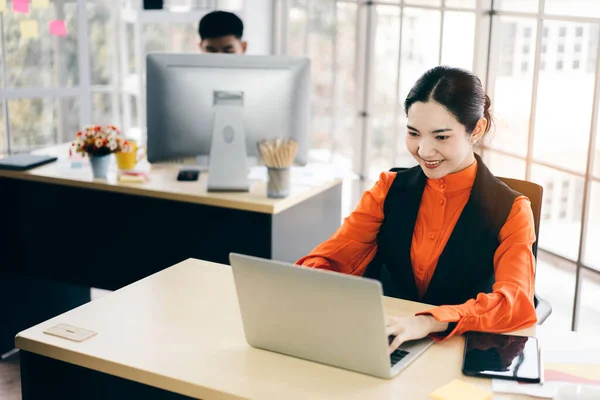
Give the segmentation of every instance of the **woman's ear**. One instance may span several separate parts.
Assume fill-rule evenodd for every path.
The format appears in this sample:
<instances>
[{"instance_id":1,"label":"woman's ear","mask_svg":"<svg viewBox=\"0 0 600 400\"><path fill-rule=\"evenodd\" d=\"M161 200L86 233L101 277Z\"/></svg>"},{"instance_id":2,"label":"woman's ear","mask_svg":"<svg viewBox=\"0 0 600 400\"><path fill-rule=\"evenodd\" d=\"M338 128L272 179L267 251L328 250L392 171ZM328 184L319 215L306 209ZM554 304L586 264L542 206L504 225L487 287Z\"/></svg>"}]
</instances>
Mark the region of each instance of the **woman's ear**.
<instances>
[{"instance_id":1,"label":"woman's ear","mask_svg":"<svg viewBox=\"0 0 600 400\"><path fill-rule=\"evenodd\" d=\"M477 123L471 135L471 143L474 145L482 139L485 133L488 123L487 119L485 118L480 118Z\"/></svg>"}]
</instances>

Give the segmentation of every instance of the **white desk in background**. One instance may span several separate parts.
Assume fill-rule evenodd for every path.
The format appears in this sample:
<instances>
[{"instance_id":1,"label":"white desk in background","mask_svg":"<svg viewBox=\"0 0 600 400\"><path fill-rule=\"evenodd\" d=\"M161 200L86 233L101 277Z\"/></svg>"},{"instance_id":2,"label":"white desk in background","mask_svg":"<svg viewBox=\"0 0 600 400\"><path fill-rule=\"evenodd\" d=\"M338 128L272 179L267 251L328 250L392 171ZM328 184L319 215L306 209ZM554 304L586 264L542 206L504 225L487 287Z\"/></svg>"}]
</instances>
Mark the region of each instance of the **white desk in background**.
<instances>
[{"instance_id":1,"label":"white desk in background","mask_svg":"<svg viewBox=\"0 0 600 400\"><path fill-rule=\"evenodd\" d=\"M24 172L0 170L0 208L7 211L2 222L2 230L8 234L2 250L3 267L0 273L0 301L12 301L26 292L29 296L41 293L58 301L30 300L36 307L11 313L0 329L0 354L10 350L14 335L20 330L89 301L89 287L115 290L191 257L217 262L228 262L228 253L235 252L291 262L303 256L331 235L341 224L342 180L328 173L310 174L310 167L295 169L292 174L291 195L284 199L271 199L266 197L266 181L259 179L252 180L251 191L246 193L207 193L206 188L207 173L202 173L198 182L180 182L176 180L180 165L166 164L153 166L147 183L125 183L117 181L115 169L106 181L92 179L91 167L72 168L68 158L68 144L36 151L41 154L57 155L60 161ZM26 289L28 278L48 283L44 288ZM71 285L71 294L64 296L66 285Z\"/></svg>"}]
</instances>

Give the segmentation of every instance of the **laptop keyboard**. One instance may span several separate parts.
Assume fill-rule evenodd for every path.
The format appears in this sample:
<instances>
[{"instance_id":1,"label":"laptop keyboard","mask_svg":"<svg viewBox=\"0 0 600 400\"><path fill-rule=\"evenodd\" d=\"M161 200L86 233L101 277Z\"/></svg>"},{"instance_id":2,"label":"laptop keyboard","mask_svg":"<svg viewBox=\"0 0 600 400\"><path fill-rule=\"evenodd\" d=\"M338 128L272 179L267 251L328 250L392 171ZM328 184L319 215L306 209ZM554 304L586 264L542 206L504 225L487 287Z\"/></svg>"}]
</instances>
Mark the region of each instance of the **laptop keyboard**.
<instances>
[{"instance_id":1,"label":"laptop keyboard","mask_svg":"<svg viewBox=\"0 0 600 400\"><path fill-rule=\"evenodd\" d=\"M404 358L410 353L408 352L400 349L396 349L393 353L390 354L390 366L394 366L396 364ZM394 340L394 336L390 336L389 335L388 340L390 344Z\"/></svg>"}]
</instances>

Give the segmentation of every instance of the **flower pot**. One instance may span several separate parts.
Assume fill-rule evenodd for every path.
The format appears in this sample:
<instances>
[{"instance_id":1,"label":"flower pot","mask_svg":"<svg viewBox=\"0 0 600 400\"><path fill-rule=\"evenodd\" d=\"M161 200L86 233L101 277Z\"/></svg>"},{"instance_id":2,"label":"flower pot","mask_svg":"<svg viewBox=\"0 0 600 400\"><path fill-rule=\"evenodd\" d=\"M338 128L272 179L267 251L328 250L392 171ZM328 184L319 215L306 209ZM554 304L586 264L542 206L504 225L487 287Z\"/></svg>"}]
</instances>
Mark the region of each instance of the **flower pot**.
<instances>
[{"instance_id":1,"label":"flower pot","mask_svg":"<svg viewBox=\"0 0 600 400\"><path fill-rule=\"evenodd\" d=\"M89 155L90 162L92 169L94 179L106 179L110 163L110 155L98 156L93 156Z\"/></svg>"}]
</instances>

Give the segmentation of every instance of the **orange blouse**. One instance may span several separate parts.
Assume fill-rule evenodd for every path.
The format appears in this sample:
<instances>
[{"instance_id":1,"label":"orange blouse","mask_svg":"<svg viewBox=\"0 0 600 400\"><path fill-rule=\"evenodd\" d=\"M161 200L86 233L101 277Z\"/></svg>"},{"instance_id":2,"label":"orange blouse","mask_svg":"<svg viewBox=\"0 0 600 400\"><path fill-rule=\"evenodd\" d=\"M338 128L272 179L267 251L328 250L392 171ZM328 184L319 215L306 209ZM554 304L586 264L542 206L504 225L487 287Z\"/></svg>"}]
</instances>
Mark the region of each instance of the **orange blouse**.
<instances>
[{"instance_id":1,"label":"orange blouse","mask_svg":"<svg viewBox=\"0 0 600 400\"><path fill-rule=\"evenodd\" d=\"M509 332L533 325L537 320L533 301L535 260L532 251L532 245L535 241L534 222L529 200L522 195L515 199L508 218L499 233L499 245L494 256L495 282L492 293L483 293L461 305L443 305L420 314L430 314L440 322L456 322L456 327L445 338L468 331ZM411 259L415 281L420 299L424 296L446 244L469 198L477 170L477 161L465 170L448 175L441 179L427 179L414 230L411 247ZM362 276L377 251L377 234L384 217L383 206L387 194L396 176L394 172L384 172L377 183L369 190L364 193L359 204L330 239L317 246L311 253L295 263L300 265Z\"/></svg>"}]
</instances>

